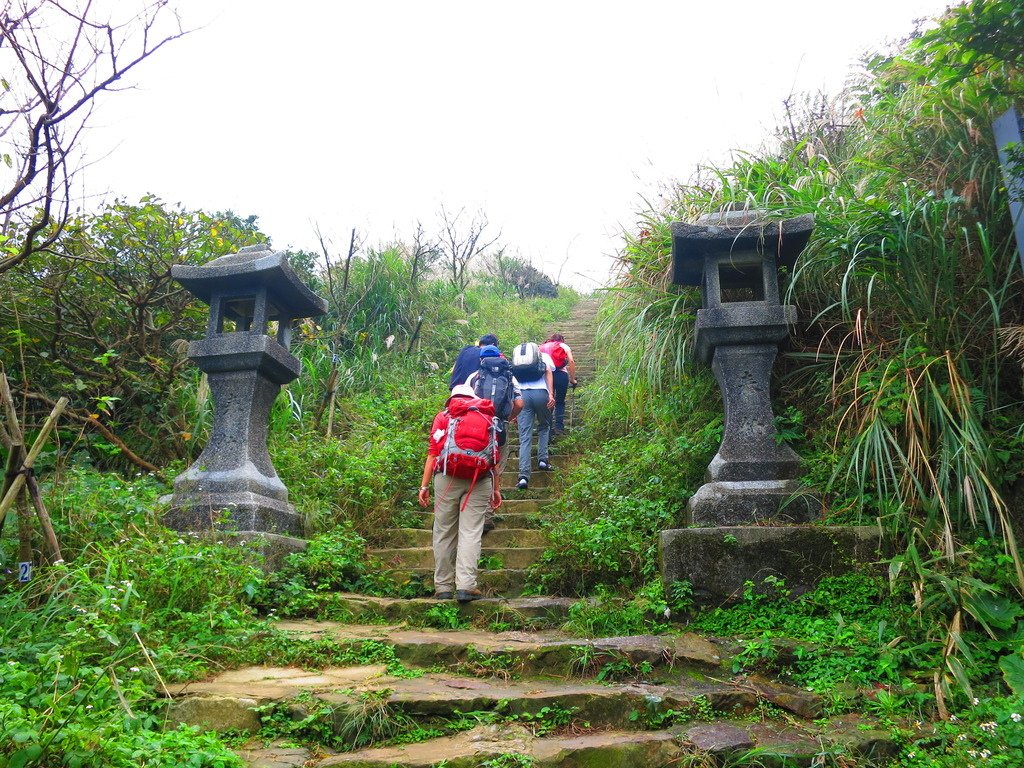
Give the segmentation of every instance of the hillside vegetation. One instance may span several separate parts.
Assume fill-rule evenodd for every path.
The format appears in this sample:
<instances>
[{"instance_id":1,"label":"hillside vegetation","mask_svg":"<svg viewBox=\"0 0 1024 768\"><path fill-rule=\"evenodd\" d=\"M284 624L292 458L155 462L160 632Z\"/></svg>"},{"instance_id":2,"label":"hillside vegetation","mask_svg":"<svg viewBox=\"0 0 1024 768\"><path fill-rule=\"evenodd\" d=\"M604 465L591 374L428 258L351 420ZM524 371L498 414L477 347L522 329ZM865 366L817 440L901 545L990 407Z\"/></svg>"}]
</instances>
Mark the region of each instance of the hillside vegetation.
<instances>
[{"instance_id":1,"label":"hillside vegetation","mask_svg":"<svg viewBox=\"0 0 1024 768\"><path fill-rule=\"evenodd\" d=\"M593 598L571 608L569 628L583 637L688 629L739 640L734 672L765 672L831 697L829 716L853 707L878 719L897 739L902 767L1024 764L1024 575L1015 529L1024 531L1024 394L1021 386L1024 286L990 128L992 117L1024 99L1024 13L1015 1L975 0L889 54L872 58L847 94L794 106L771 151L751 152L673 188L660 206L643 210L623 244L617 281L604 297L599 373L586 383L586 424L560 445L584 458L561 479L561 497L543 512L549 546L530 576L533 592ZM201 263L265 238L254 218L194 211L149 198L72 220L48 254L4 276L0 357L32 430L62 393L74 398L68 419L37 467L66 561L41 567L27 588L10 580L17 544L12 518L0 541L0 741L0 766L240 766L232 737L163 727L164 687L244 663L304 666L382 664L398 676L409 674L386 643L287 639L272 623L278 616L332 617L331 595L341 590L406 597L421 595L422 585L389 581L365 550L413 511L429 421L445 397L448 367L459 347L491 331L508 347L567 317L578 295L562 288L557 298L527 298L539 277L504 255L489 272L448 276L419 241L367 249L324 268L312 253L292 254L293 267L331 302L328 316L303 323L295 348L304 375L281 394L272 413L270 453L308 527L310 548L269 578L252 552L161 528L159 498L205 443L210 420L208 389L184 355L184 341L202 336L206 309L183 295L166 275L170 263ZM878 522L895 542L897 554L883 571L826 580L812 593L794 598L780 581L771 596L748 590L737 607L694 612L686 583L661 586L656 569L657 531L676 526L722 436L721 400L710 374L691 363L692 327L700 296L669 284L670 224L725 207L763 208L780 217L814 213L815 235L785 286L801 321L775 372L777 427L806 460L807 481L826 497L829 522ZM300 721L274 727L290 734L309 726Z\"/></svg>"},{"instance_id":2,"label":"hillside vegetation","mask_svg":"<svg viewBox=\"0 0 1024 768\"><path fill-rule=\"evenodd\" d=\"M671 284L670 223L726 208L763 209L780 218L814 213L815 234L792 274L785 276L786 301L797 305L799 324L776 369L774 397L779 433L803 455L808 483L826 496L827 522L880 524L897 547L884 579L868 574L825 584L816 592L793 601L783 583L774 597L748 592L738 608L690 615L690 628L748 637L748 669L788 670L796 681L820 690L857 682L881 688L869 708L969 723L908 749L907 765L964 765L991 744L977 724L995 722L1016 732L995 740L1007 765L1020 758L1019 701L1024 694L1024 591L1018 533L1024 525L1021 368L1022 274L990 123L1024 96L1024 11L1015 3L973 2L952 11L935 30L915 34L896 51L871 58L843 96L808 98L802 107L791 106L771 150L743 153L731 165L709 168L667 191L660 205L642 210L621 254L618 280L608 295L600 331L605 367L588 402L589 437L578 446L586 455L547 525L552 544L534 575L539 589L601 597L604 611L595 621L615 616L633 631L668 608L676 618L689 615L689 585L680 582L663 591L656 577L656 531L682 525L685 501L699 486L722 433L721 399L710 372L692 364L693 325L700 293ZM794 661L779 654L780 636L815 644Z\"/></svg>"}]
</instances>

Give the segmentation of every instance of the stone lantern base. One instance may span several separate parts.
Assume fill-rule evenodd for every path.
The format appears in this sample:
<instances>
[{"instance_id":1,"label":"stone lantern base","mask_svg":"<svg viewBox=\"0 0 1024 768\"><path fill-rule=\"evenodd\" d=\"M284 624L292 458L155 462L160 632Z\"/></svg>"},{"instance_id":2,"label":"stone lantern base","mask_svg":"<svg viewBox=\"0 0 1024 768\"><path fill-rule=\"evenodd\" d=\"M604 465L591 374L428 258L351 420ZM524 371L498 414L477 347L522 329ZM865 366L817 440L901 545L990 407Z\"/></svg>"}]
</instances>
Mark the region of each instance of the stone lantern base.
<instances>
[{"instance_id":1,"label":"stone lantern base","mask_svg":"<svg viewBox=\"0 0 1024 768\"><path fill-rule=\"evenodd\" d=\"M300 537L302 533L301 518L290 503L248 492L226 494L204 494L199 501L180 502L176 496L165 496L160 500L171 505L163 516L164 525L175 530L199 536L208 536L227 543L244 545L262 556L264 569L269 572L280 568L285 556L306 549L307 541Z\"/></svg>"},{"instance_id":2,"label":"stone lantern base","mask_svg":"<svg viewBox=\"0 0 1024 768\"><path fill-rule=\"evenodd\" d=\"M755 591L766 592L765 580L771 577L783 580L794 597L809 591L825 576L839 575L882 560L889 555L880 528L873 526L823 526L803 525L766 527L745 525L671 530L662 531L659 540L659 556L662 581L666 585L685 580L692 584L694 605L712 607L738 602L742 597L748 581L753 583Z\"/></svg>"},{"instance_id":3,"label":"stone lantern base","mask_svg":"<svg viewBox=\"0 0 1024 768\"><path fill-rule=\"evenodd\" d=\"M187 495L187 487L178 486L172 499L172 505L163 518L164 526L181 531L193 531L214 530L236 532L257 532L300 536L302 532L301 518L290 503L247 491L227 493L198 493L191 497Z\"/></svg>"},{"instance_id":4,"label":"stone lantern base","mask_svg":"<svg viewBox=\"0 0 1024 768\"><path fill-rule=\"evenodd\" d=\"M723 526L809 523L820 518L822 510L822 503L819 497L810 493L796 480L756 480L752 481L721 481L705 483L687 502L687 523L696 526Z\"/></svg>"}]
</instances>

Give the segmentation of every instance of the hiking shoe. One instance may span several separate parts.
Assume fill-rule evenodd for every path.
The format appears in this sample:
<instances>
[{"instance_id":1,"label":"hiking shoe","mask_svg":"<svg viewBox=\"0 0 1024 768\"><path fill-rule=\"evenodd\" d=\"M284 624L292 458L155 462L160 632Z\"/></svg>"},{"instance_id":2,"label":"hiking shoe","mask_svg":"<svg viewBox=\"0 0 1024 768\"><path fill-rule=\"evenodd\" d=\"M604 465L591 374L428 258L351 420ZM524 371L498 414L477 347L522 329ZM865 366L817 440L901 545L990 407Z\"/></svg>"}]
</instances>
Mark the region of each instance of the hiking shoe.
<instances>
[{"instance_id":1,"label":"hiking shoe","mask_svg":"<svg viewBox=\"0 0 1024 768\"><path fill-rule=\"evenodd\" d=\"M495 529L495 523L489 520L484 523L483 529L483 534L487 534Z\"/></svg>"},{"instance_id":2,"label":"hiking shoe","mask_svg":"<svg viewBox=\"0 0 1024 768\"><path fill-rule=\"evenodd\" d=\"M518 481L516 487L519 490L526 490L528 487L528 478L521 476Z\"/></svg>"},{"instance_id":3,"label":"hiking shoe","mask_svg":"<svg viewBox=\"0 0 1024 768\"><path fill-rule=\"evenodd\" d=\"M539 470L544 471L554 471L556 468L546 461L539 461L538 466Z\"/></svg>"},{"instance_id":4,"label":"hiking shoe","mask_svg":"<svg viewBox=\"0 0 1024 768\"><path fill-rule=\"evenodd\" d=\"M456 590L456 600L460 603L466 603L481 599L485 596L478 590Z\"/></svg>"},{"instance_id":5,"label":"hiking shoe","mask_svg":"<svg viewBox=\"0 0 1024 768\"><path fill-rule=\"evenodd\" d=\"M433 599L438 600L449 600L453 599L453 592L449 591L438 591L433 595Z\"/></svg>"}]
</instances>

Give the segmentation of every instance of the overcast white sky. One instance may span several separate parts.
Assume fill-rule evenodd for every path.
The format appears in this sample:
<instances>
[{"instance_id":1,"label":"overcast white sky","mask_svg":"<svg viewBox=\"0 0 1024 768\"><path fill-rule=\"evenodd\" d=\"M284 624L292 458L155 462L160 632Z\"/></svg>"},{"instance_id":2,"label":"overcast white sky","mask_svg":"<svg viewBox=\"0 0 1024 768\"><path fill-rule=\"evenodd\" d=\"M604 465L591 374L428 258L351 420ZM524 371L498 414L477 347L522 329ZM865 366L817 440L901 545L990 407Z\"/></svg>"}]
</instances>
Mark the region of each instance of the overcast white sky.
<instances>
[{"instance_id":1,"label":"overcast white sky","mask_svg":"<svg viewBox=\"0 0 1024 768\"><path fill-rule=\"evenodd\" d=\"M373 245L411 232L417 218L432 229L440 206L484 210L505 243L553 275L568 256L562 279L585 287L604 282L623 228L632 226L642 195L652 195L661 181L690 178L699 163L727 161L731 150L757 148L776 124L784 97L795 91L837 90L862 53L910 33L913 18L935 16L949 4L940 0L662 2L634 0L628 2L409 0L316 1L175 0L186 25L203 29L165 49L136 71L137 90L104 98L87 139L89 165L81 179L88 194L137 198L146 192L191 207L256 215L275 246L317 250L314 222L344 251L353 226Z\"/></svg>"}]
</instances>

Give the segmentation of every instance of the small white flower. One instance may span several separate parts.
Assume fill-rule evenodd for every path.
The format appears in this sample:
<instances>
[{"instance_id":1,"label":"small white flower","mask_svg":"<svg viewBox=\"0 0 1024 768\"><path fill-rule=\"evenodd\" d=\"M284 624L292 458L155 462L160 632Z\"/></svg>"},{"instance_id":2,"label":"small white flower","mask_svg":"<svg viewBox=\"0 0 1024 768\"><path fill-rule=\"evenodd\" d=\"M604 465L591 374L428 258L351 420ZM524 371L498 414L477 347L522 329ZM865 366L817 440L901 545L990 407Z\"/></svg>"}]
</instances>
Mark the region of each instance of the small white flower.
<instances>
[{"instance_id":1,"label":"small white flower","mask_svg":"<svg viewBox=\"0 0 1024 768\"><path fill-rule=\"evenodd\" d=\"M86 705L84 709L89 710L93 709L93 705L89 704L91 705Z\"/></svg>"},{"instance_id":2,"label":"small white flower","mask_svg":"<svg viewBox=\"0 0 1024 768\"><path fill-rule=\"evenodd\" d=\"M1018 713L1014 712L1015 713L1011 713L1010 718L1013 722L1018 723L1022 721L1022 715Z\"/></svg>"},{"instance_id":3,"label":"small white flower","mask_svg":"<svg viewBox=\"0 0 1024 768\"><path fill-rule=\"evenodd\" d=\"M959 734L957 737L957 741L963 741L967 739L967 735L965 734Z\"/></svg>"},{"instance_id":4,"label":"small white flower","mask_svg":"<svg viewBox=\"0 0 1024 768\"><path fill-rule=\"evenodd\" d=\"M140 672L140 668L138 667L131 667L130 670L130 672L136 673Z\"/></svg>"},{"instance_id":5,"label":"small white flower","mask_svg":"<svg viewBox=\"0 0 1024 768\"><path fill-rule=\"evenodd\" d=\"M990 721L991 722L982 723L978 726L984 731L990 733L994 733L998 726L996 722Z\"/></svg>"},{"instance_id":6,"label":"small white flower","mask_svg":"<svg viewBox=\"0 0 1024 768\"><path fill-rule=\"evenodd\" d=\"M975 697L973 698L972 699L972 705L974 706L978 706L979 702L979 698Z\"/></svg>"},{"instance_id":7,"label":"small white flower","mask_svg":"<svg viewBox=\"0 0 1024 768\"><path fill-rule=\"evenodd\" d=\"M992 754L989 750L985 749L983 749L980 754L981 758L984 759L988 759L991 755Z\"/></svg>"}]
</instances>

